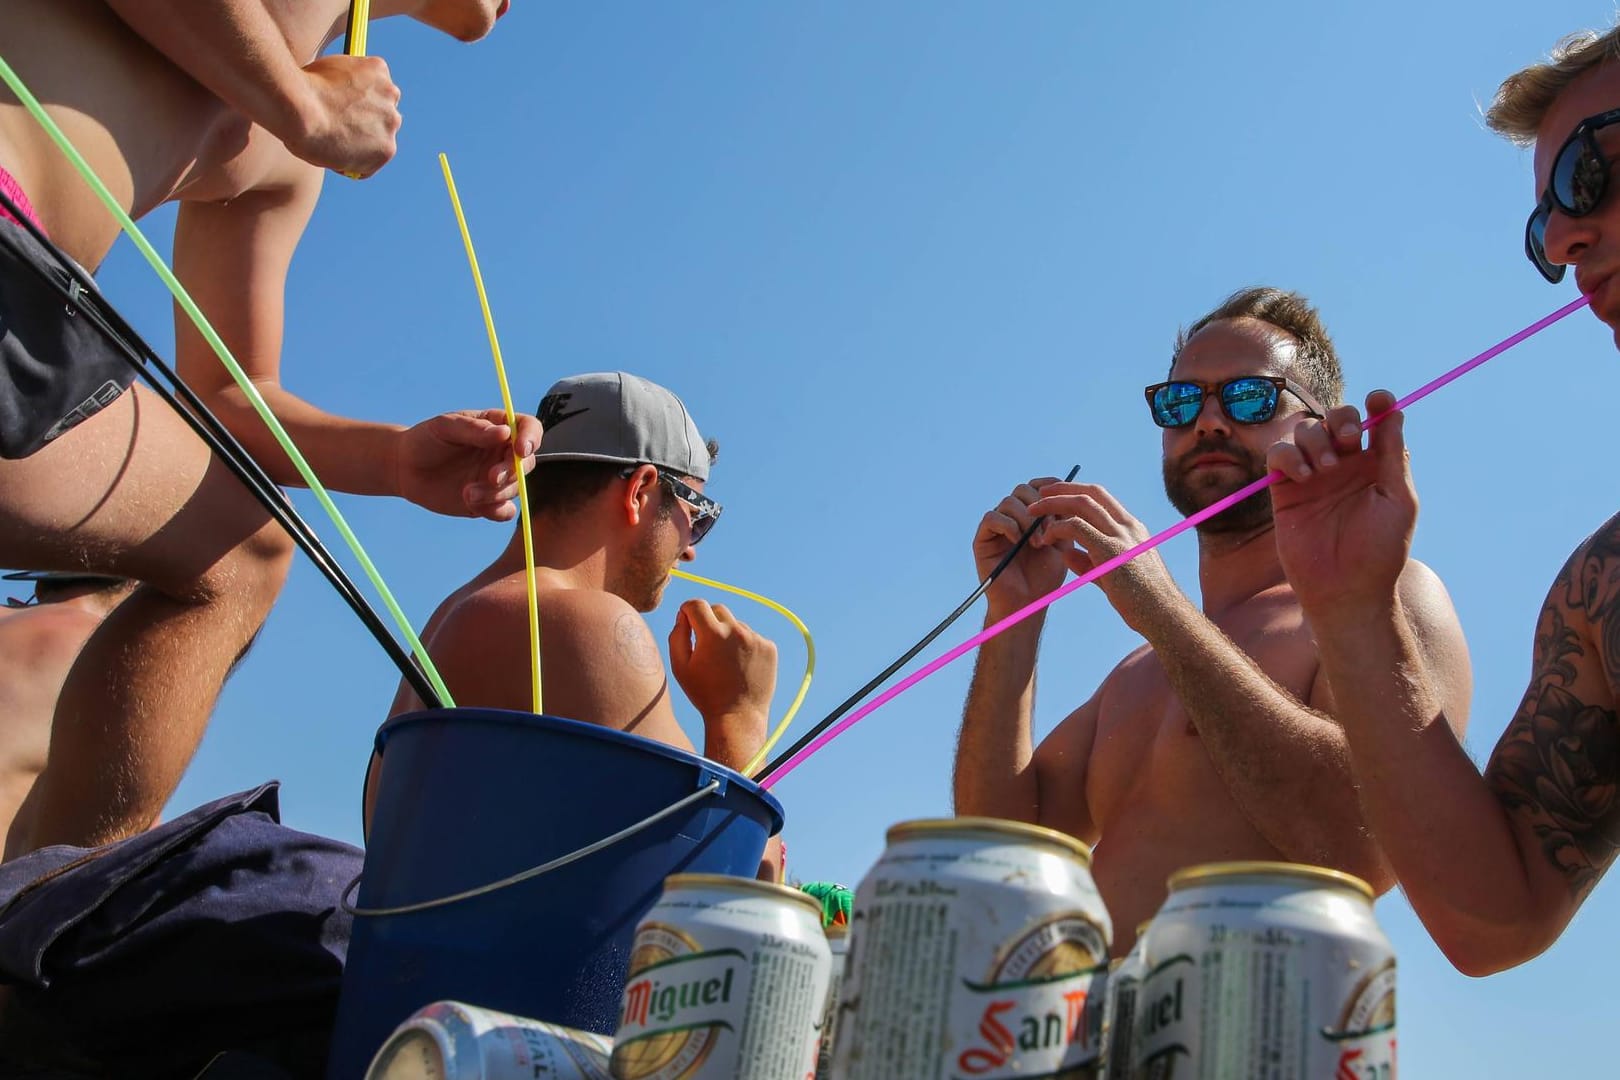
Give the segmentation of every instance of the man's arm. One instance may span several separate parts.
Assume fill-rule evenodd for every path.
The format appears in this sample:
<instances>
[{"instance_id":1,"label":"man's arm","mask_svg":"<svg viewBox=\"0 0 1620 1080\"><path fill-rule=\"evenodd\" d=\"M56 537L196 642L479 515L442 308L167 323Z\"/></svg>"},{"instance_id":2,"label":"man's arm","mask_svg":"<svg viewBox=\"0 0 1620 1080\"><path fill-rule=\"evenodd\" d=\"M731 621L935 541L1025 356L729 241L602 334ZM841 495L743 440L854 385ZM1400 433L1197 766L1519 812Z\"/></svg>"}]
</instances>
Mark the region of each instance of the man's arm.
<instances>
[{"instance_id":1,"label":"man's arm","mask_svg":"<svg viewBox=\"0 0 1620 1080\"><path fill-rule=\"evenodd\" d=\"M1285 691L1180 591L1155 551L1146 553L1105 576L1098 582L1124 621L1148 641L1236 804L1255 828L1289 860L1340 867L1360 875L1381 892L1394 882L1364 824L1343 734L1333 720ZM1056 484L1042 488L1043 499L1030 509L1052 516L1034 542L1055 548L1073 544L1071 568L1080 573L1147 539L1148 532L1109 492L1097 485Z\"/></svg>"},{"instance_id":2,"label":"man's arm","mask_svg":"<svg viewBox=\"0 0 1620 1080\"><path fill-rule=\"evenodd\" d=\"M1036 661L1045 614L1040 612L983 644L979 650L959 732L953 775L955 813L1036 822L1040 816L1039 784L1033 767L1032 718ZM1060 558L1027 545L988 589L985 625L989 626L1062 584L1066 570ZM1038 478L1017 487L981 518L972 545L977 574L982 582L1001 563L1034 519L1027 507L1039 498L1038 487L1055 478Z\"/></svg>"},{"instance_id":3,"label":"man's arm","mask_svg":"<svg viewBox=\"0 0 1620 1080\"><path fill-rule=\"evenodd\" d=\"M1302 425L1293 443L1275 446L1267 460L1290 479L1274 489L1280 553L1317 638L1322 664L1334 689L1336 714L1345 728L1367 818L1413 907L1448 958L1466 974L1485 975L1533 958L1555 940L1620 844L1620 811L1612 794L1620 755L1613 690L1620 649L1604 641L1614 598L1606 580L1620 565L1620 545L1597 540L1576 553L1552 587L1538 625L1531 685L1482 778L1459 741L1397 582L1415 526L1417 503L1406 458L1400 413L1392 413L1375 428L1364 451L1351 409L1331 411L1327 423ZM1394 397L1381 390L1367 399L1370 415L1390 411ZM1599 536L1620 536L1620 523L1610 522Z\"/></svg>"},{"instance_id":4,"label":"man's arm","mask_svg":"<svg viewBox=\"0 0 1620 1080\"><path fill-rule=\"evenodd\" d=\"M391 81L386 63L377 57L327 56L301 64L262 0L214 0L200 4L192 0L107 0L109 6L130 28L219 99L277 137L298 157L320 166L362 176L373 174L394 156L399 125L399 90Z\"/></svg>"},{"instance_id":5,"label":"man's arm","mask_svg":"<svg viewBox=\"0 0 1620 1080\"><path fill-rule=\"evenodd\" d=\"M447 413L410 428L352 419L325 412L284 389L280 375L286 281L292 258L319 196L323 174L270 144L249 150L279 160L273 178L227 202L182 201L175 230L174 269L324 484L336 490L368 495L398 495L439 513L507 520L515 516L516 474L511 461L511 431L499 410ZM279 484L302 484L289 459L189 319L176 308L177 370ZM540 437L538 420L520 415L517 436L529 468Z\"/></svg>"}]
</instances>

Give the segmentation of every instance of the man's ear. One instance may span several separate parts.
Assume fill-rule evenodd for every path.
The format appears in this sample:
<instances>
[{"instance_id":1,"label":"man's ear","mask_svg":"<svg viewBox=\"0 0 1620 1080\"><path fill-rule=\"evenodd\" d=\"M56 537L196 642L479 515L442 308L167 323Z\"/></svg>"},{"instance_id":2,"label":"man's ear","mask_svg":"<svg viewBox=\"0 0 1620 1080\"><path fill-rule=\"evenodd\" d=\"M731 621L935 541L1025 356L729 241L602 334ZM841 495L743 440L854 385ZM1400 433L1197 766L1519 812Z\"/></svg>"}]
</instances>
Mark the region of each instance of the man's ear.
<instances>
[{"instance_id":1,"label":"man's ear","mask_svg":"<svg viewBox=\"0 0 1620 1080\"><path fill-rule=\"evenodd\" d=\"M654 501L657 497L658 477L656 466L644 463L633 470L624 489L622 505L628 525L635 526L640 524L644 515L652 512Z\"/></svg>"}]
</instances>

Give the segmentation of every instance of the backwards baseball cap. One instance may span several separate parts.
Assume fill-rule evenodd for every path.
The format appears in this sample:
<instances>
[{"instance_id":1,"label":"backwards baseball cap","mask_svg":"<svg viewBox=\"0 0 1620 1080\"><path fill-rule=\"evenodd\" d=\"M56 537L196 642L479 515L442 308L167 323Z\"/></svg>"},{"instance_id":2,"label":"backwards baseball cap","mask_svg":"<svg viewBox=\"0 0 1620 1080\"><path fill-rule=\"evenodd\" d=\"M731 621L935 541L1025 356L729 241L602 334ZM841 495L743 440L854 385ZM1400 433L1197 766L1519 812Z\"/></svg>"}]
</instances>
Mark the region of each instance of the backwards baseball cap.
<instances>
[{"instance_id":1,"label":"backwards baseball cap","mask_svg":"<svg viewBox=\"0 0 1620 1080\"><path fill-rule=\"evenodd\" d=\"M596 461L629 464L650 463L680 475L707 481L711 461L705 441L680 399L670 391L646 379L623 372L597 372L569 377L556 382L543 397L537 413L544 430L536 461Z\"/></svg>"}]
</instances>

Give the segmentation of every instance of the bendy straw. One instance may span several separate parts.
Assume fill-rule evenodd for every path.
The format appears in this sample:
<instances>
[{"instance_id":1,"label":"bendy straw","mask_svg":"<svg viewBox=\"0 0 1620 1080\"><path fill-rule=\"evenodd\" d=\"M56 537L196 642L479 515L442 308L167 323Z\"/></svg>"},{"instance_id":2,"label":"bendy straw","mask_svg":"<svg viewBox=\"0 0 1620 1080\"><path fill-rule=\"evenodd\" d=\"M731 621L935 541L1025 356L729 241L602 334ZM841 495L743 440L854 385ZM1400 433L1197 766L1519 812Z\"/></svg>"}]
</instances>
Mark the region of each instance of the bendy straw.
<instances>
[{"instance_id":1,"label":"bendy straw","mask_svg":"<svg viewBox=\"0 0 1620 1080\"><path fill-rule=\"evenodd\" d=\"M767 790L847 729L929 676L1009 628L1132 559L1275 484L1283 475L1275 470L1109 560L993 624L918 670L819 736L780 765L774 765L760 783ZM1440 376L1399 400L1391 411L1406 408L1491 359L1587 305L1591 297L1582 296ZM1386 417L1388 412L1363 420L1362 429L1366 431Z\"/></svg>"},{"instance_id":2,"label":"bendy straw","mask_svg":"<svg viewBox=\"0 0 1620 1080\"><path fill-rule=\"evenodd\" d=\"M760 594L715 580L699 576L674 568L672 575L700 585L725 591L750 599L777 612L789 620L802 634L807 651L806 669L797 692L788 708L757 754L740 770L744 775L753 776L770 751L785 733L800 708L812 681L816 658L815 644L809 629L797 615L785 606Z\"/></svg>"},{"instance_id":3,"label":"bendy straw","mask_svg":"<svg viewBox=\"0 0 1620 1080\"><path fill-rule=\"evenodd\" d=\"M540 637L534 553L528 492L522 459L517 446L517 422L508 380L490 306L469 229L446 153L439 153L439 159L447 188L467 254L491 348L496 373L512 439L514 475L518 478L519 503L528 607L531 662L532 710L537 715L543 713Z\"/></svg>"}]
</instances>

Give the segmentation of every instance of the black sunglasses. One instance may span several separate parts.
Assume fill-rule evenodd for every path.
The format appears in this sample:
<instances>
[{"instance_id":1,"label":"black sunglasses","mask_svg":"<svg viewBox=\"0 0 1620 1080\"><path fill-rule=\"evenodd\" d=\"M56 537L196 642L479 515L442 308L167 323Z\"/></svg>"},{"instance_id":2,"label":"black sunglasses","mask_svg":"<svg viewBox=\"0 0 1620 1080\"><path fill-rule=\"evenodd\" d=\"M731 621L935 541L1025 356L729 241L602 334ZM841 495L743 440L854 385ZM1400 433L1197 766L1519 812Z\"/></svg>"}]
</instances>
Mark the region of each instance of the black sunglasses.
<instances>
[{"instance_id":1,"label":"black sunglasses","mask_svg":"<svg viewBox=\"0 0 1620 1080\"><path fill-rule=\"evenodd\" d=\"M1571 218L1583 217L1595 211L1606 195L1611 162L1598 145L1595 136L1597 130L1620 122L1620 108L1592 116L1580 122L1555 156L1547 186L1525 226L1525 248L1527 256L1549 283L1558 283L1564 278L1566 265L1551 262L1545 252L1545 232L1552 210L1556 209Z\"/></svg>"},{"instance_id":2,"label":"black sunglasses","mask_svg":"<svg viewBox=\"0 0 1620 1080\"><path fill-rule=\"evenodd\" d=\"M1275 416L1282 391L1292 393L1306 405L1309 417L1321 418L1322 414L1307 390L1286 377L1250 375L1232 378L1212 386L1184 380L1173 380L1146 387L1144 392L1155 424L1165 428L1180 428L1192 424L1200 414L1209 391L1215 391L1228 418L1235 423L1249 425L1266 423Z\"/></svg>"},{"instance_id":3,"label":"black sunglasses","mask_svg":"<svg viewBox=\"0 0 1620 1080\"><path fill-rule=\"evenodd\" d=\"M686 504L690 510L691 533L690 542L694 547L710 532L722 513L723 507L720 503L697 491L671 473L658 466L654 466L660 481L664 483L675 497ZM621 478L630 478L638 466L631 466L620 471Z\"/></svg>"}]
</instances>

